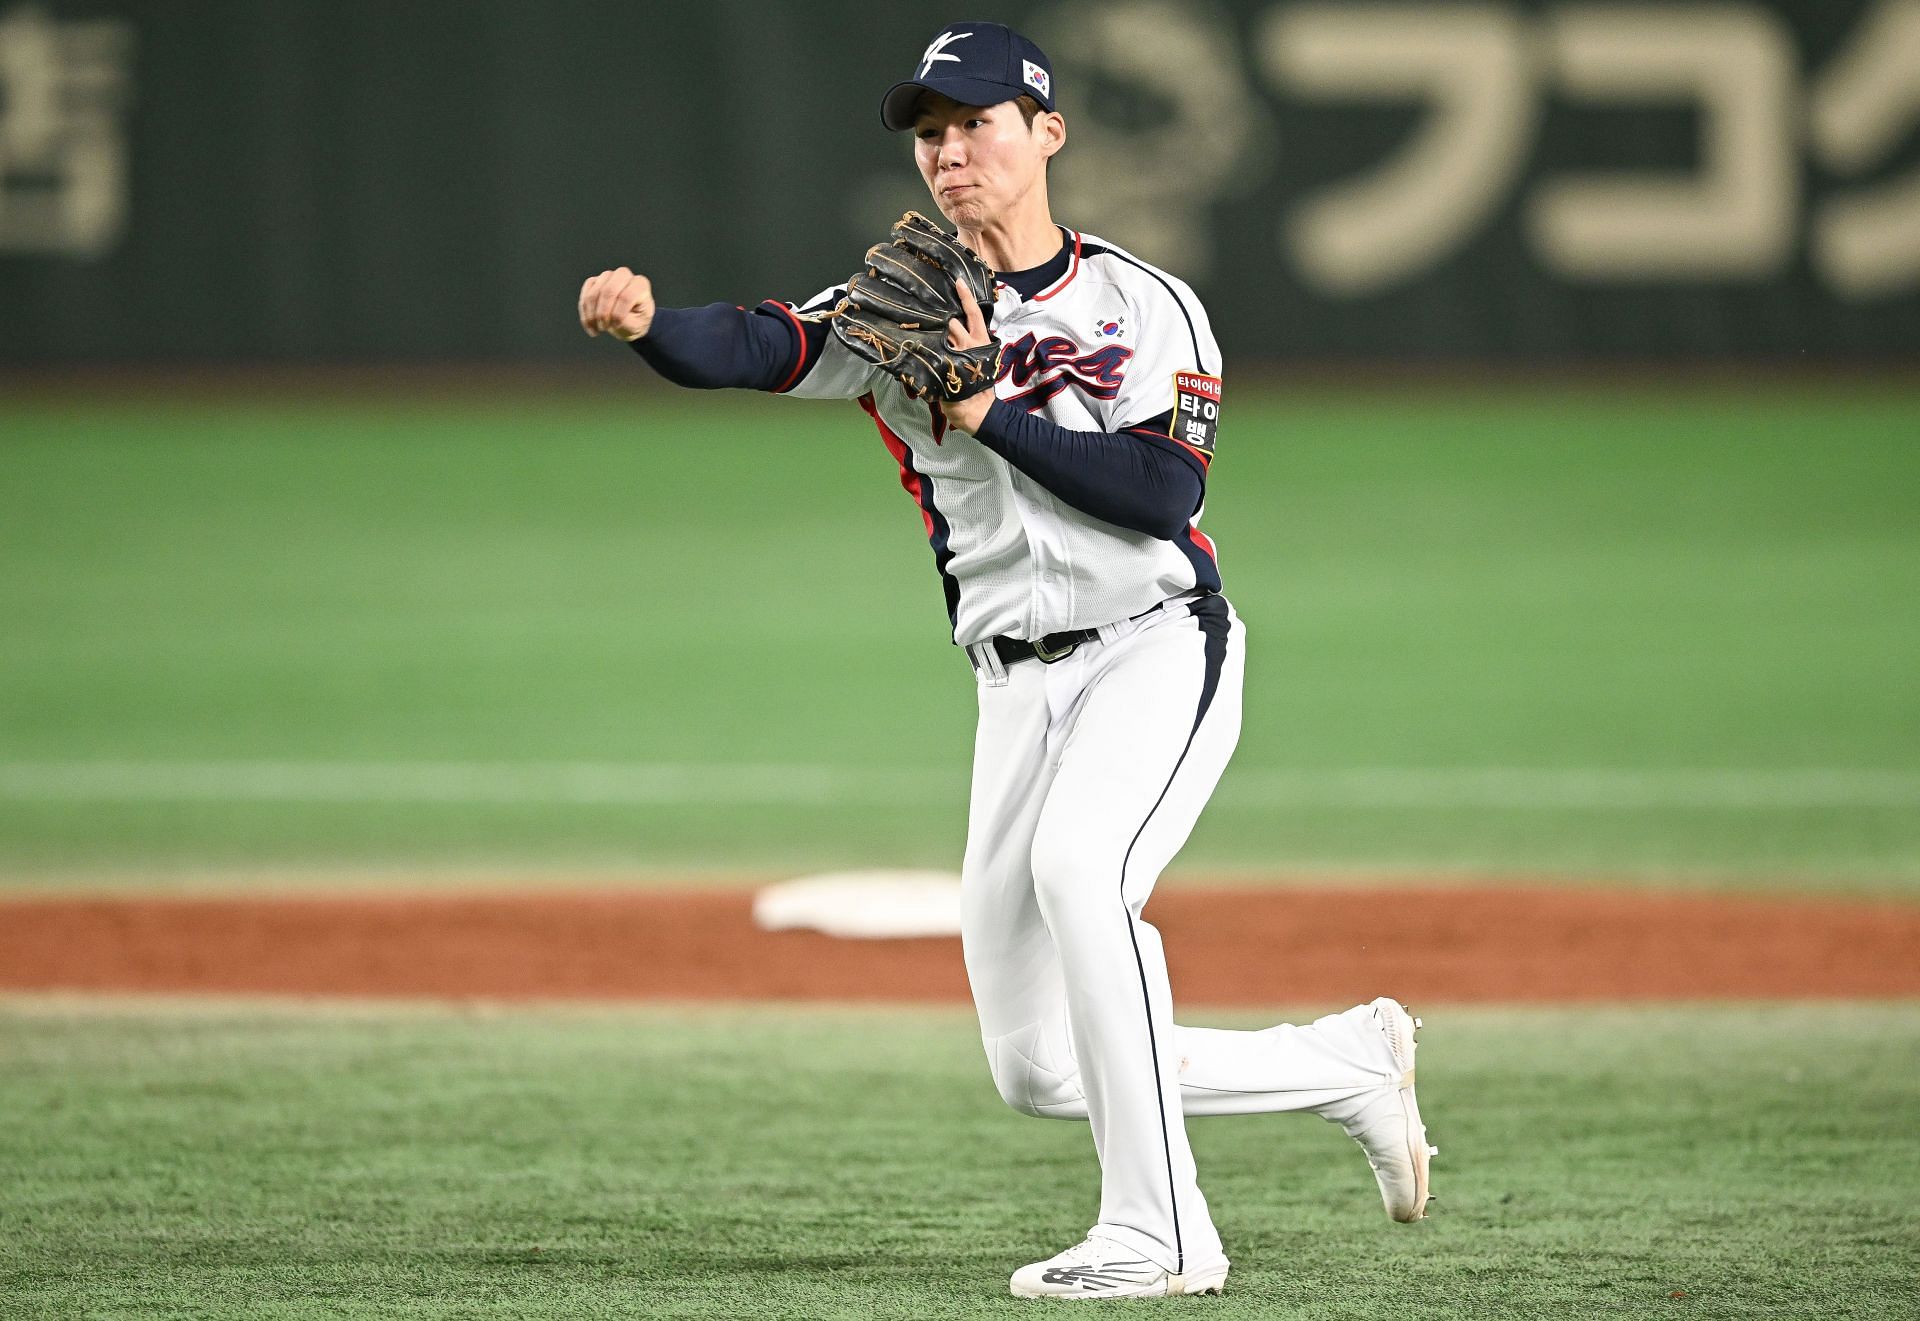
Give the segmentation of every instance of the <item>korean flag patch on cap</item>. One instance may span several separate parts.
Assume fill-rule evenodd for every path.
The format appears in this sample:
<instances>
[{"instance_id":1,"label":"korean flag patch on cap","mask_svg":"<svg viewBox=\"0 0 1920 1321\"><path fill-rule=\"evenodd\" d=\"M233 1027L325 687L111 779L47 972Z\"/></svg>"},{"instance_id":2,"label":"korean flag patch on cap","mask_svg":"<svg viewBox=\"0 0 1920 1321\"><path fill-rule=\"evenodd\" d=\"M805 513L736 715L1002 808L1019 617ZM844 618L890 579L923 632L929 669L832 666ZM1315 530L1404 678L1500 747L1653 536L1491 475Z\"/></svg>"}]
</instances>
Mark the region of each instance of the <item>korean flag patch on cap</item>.
<instances>
[{"instance_id":1,"label":"korean flag patch on cap","mask_svg":"<svg viewBox=\"0 0 1920 1321\"><path fill-rule=\"evenodd\" d=\"M1029 60L1022 59L1023 82L1038 92L1042 98L1050 98L1050 76L1046 69Z\"/></svg>"}]
</instances>

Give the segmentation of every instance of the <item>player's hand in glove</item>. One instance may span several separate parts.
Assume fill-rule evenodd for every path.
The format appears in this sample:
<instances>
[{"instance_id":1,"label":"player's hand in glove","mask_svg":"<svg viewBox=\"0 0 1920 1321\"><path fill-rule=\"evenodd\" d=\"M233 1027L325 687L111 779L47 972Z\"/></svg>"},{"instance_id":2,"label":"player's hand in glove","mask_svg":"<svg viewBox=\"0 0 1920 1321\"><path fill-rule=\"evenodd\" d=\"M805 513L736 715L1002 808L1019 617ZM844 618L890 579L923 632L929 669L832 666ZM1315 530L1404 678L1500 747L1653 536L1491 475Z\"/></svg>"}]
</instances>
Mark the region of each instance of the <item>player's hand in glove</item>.
<instances>
[{"instance_id":1,"label":"player's hand in glove","mask_svg":"<svg viewBox=\"0 0 1920 1321\"><path fill-rule=\"evenodd\" d=\"M986 314L974 297L970 288L963 284L958 288L964 315L949 322L948 339L949 346L959 351L992 344L997 360L998 346L988 329ZM991 389L954 400L942 400L941 405L950 425L972 436L984 420L994 398Z\"/></svg>"},{"instance_id":2,"label":"player's hand in glove","mask_svg":"<svg viewBox=\"0 0 1920 1321\"><path fill-rule=\"evenodd\" d=\"M891 228L892 238L867 250L865 269L848 282L848 293L832 314L831 329L853 352L895 377L914 398L953 403L991 390L999 371L999 346L987 329L985 309L992 306L995 273L953 237L916 212L909 212ZM972 305L971 311L959 292L964 288Z\"/></svg>"}]
</instances>

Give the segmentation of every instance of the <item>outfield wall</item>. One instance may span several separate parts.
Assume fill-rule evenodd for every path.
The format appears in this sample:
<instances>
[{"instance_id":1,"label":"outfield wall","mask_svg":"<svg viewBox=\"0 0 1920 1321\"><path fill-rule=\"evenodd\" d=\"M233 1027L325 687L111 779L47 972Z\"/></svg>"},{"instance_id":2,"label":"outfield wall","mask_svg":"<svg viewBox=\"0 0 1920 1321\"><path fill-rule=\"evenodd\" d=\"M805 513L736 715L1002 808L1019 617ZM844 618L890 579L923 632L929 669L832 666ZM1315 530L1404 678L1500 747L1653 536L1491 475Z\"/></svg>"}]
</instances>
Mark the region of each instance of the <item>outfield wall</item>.
<instances>
[{"instance_id":1,"label":"outfield wall","mask_svg":"<svg viewBox=\"0 0 1920 1321\"><path fill-rule=\"evenodd\" d=\"M841 278L886 220L924 199L901 140L878 128L876 101L948 14L946 6L715 0L705 5L311 0L0 0L0 365L104 361L561 359L588 351L570 312L580 277L619 262L645 267L670 303L805 296ZM1059 214L1186 275L1205 296L1230 357L1535 359L1793 356L1913 359L1920 342L1920 0L1680 0L1635 4L1489 0L1120 0L1047 0L995 7L1051 51L1072 137L1054 178Z\"/></svg>"}]
</instances>

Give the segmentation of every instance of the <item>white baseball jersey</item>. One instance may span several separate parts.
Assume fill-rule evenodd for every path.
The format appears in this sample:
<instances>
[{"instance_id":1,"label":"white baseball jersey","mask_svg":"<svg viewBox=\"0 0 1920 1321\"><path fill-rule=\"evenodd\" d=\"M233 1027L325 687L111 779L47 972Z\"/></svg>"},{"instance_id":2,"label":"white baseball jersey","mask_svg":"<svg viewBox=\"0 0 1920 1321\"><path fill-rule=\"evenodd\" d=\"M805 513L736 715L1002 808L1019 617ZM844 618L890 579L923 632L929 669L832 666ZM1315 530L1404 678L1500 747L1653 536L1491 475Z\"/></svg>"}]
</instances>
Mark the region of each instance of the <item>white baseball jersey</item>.
<instances>
[{"instance_id":1,"label":"white baseball jersey","mask_svg":"<svg viewBox=\"0 0 1920 1321\"><path fill-rule=\"evenodd\" d=\"M1064 502L972 437L947 428L938 407L911 398L897 381L828 335L815 361L798 363L795 379L781 392L801 397L860 399L900 467L903 486L918 501L943 581L956 642L965 646L999 635L1027 639L1124 620L1184 591L1220 589L1214 545L1198 528L1199 512L1176 539L1164 540L1102 521ZM1202 305L1187 285L1102 239L1062 229L1070 246L1065 274L1030 298L1001 282L990 325L1004 348L996 396L1068 429L1113 432L1149 425L1210 463L1221 398L1221 357ZM837 304L845 289L838 286L791 310L803 318Z\"/></svg>"}]
</instances>

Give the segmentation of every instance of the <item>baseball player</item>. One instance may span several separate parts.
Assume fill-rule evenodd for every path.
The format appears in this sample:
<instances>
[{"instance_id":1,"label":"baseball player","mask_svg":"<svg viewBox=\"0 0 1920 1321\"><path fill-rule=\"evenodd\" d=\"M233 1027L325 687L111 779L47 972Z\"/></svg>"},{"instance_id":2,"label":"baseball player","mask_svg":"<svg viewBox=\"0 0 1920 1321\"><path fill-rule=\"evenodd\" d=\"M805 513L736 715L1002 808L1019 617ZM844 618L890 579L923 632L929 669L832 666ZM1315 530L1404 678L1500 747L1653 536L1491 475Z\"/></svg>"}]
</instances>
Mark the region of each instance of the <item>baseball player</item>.
<instances>
[{"instance_id":1,"label":"baseball player","mask_svg":"<svg viewBox=\"0 0 1920 1321\"><path fill-rule=\"evenodd\" d=\"M1402 1004L1384 997L1306 1025L1233 1032L1176 1026L1160 937L1141 913L1162 870L1184 843L1235 747L1241 722L1244 627L1223 595L1215 545L1199 528L1223 403L1222 360L1204 309L1186 284L1103 239L1054 223L1045 168L1068 140L1046 55L1003 24L963 21L939 31L881 103L885 128L910 132L915 162L936 206L959 234L909 214L852 279L801 303L658 307L648 278L623 266L586 280L578 304L583 329L624 339L660 374L686 387L750 387L798 397L855 401L878 430L928 535L952 628L975 673L979 711L962 890L964 957L994 1082L1006 1103L1027 1115L1089 1121L1102 1175L1099 1219L1082 1242L1012 1273L1014 1295L1069 1299L1219 1293L1230 1266L1197 1178L1183 1117L1287 1110L1319 1113L1359 1141L1394 1220L1420 1220L1427 1204L1429 1148L1414 1093L1415 1026Z\"/></svg>"}]
</instances>

